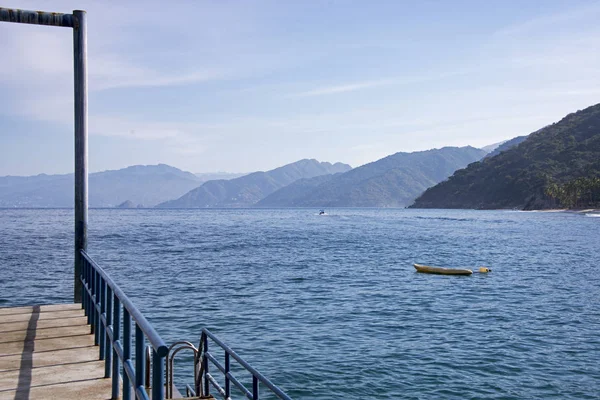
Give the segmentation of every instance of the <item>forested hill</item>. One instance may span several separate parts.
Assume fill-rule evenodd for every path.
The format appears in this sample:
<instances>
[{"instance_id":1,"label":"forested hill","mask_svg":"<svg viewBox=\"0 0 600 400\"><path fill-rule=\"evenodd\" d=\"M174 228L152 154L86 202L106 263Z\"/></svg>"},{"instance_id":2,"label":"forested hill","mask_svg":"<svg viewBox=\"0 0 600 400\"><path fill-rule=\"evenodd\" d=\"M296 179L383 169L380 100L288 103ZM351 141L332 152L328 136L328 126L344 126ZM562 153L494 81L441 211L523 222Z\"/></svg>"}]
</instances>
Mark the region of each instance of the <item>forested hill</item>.
<instances>
[{"instance_id":1,"label":"forested hill","mask_svg":"<svg viewBox=\"0 0 600 400\"><path fill-rule=\"evenodd\" d=\"M472 164L466 168L455 172L449 179L429 189L414 202L413 208L457 208L490 209L516 208L521 209L538 209L558 207L595 206L600 200L598 183L600 176L600 103L580 111L568 115L560 121L533 133L519 145L497 155Z\"/></svg>"}]
</instances>

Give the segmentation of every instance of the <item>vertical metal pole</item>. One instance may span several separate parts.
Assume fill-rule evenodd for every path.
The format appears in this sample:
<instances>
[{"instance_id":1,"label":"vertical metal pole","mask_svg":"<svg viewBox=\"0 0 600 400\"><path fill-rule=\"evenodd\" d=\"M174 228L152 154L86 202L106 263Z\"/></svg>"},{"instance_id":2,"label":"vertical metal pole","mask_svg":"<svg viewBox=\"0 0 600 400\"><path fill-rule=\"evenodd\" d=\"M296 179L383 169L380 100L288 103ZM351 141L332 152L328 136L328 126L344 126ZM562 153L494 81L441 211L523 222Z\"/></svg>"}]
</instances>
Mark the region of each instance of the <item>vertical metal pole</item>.
<instances>
[{"instance_id":1,"label":"vertical metal pole","mask_svg":"<svg viewBox=\"0 0 600 400\"><path fill-rule=\"evenodd\" d=\"M225 350L225 396L226 398L230 398L230 380L228 374L230 371L230 357L229 353Z\"/></svg>"},{"instance_id":2,"label":"vertical metal pole","mask_svg":"<svg viewBox=\"0 0 600 400\"><path fill-rule=\"evenodd\" d=\"M113 329L112 325L113 323L113 303L112 305L113 294L112 289L107 284L107 294L106 292L107 300L106 308L107 314L106 319L107 325L107 329L105 349L105 378L111 377L112 359L112 343L108 335L108 328Z\"/></svg>"},{"instance_id":3,"label":"vertical metal pole","mask_svg":"<svg viewBox=\"0 0 600 400\"><path fill-rule=\"evenodd\" d=\"M89 286L90 294L90 301L91 311L89 316L88 317L88 323L90 326L90 333L94 334L95 308L95 300L94 295L95 281L94 283L95 275L95 270L96 269L92 268L90 274L90 288Z\"/></svg>"},{"instance_id":4,"label":"vertical metal pole","mask_svg":"<svg viewBox=\"0 0 600 400\"><path fill-rule=\"evenodd\" d=\"M89 317L89 296L86 289L89 285L89 277L88 279L89 272L88 274L89 266L87 260L83 260L82 267L83 275L85 283L81 286L83 286L83 290L82 303L84 305L85 315ZM89 324L89 319L88 322Z\"/></svg>"},{"instance_id":5,"label":"vertical metal pole","mask_svg":"<svg viewBox=\"0 0 600 400\"><path fill-rule=\"evenodd\" d=\"M81 250L87 250L88 201L88 155L87 132L88 123L87 118L88 111L87 98L87 37L86 12L81 10L73 10L73 17L74 83L74 110L75 116L74 120L75 152L75 194L74 198L75 218L75 234L74 303L82 302L82 286L78 278L81 273L82 263Z\"/></svg>"},{"instance_id":6,"label":"vertical metal pole","mask_svg":"<svg viewBox=\"0 0 600 400\"><path fill-rule=\"evenodd\" d=\"M208 397L210 394L210 386L209 381L207 377L208 372L209 374L209 369L208 358L205 354L209 352L208 345L208 337L209 336L205 335L201 338L205 339L203 341L203 348L204 346L203 352L204 352L202 360L203 364L204 375L203 377L204 389L204 393L201 394Z\"/></svg>"},{"instance_id":7,"label":"vertical metal pole","mask_svg":"<svg viewBox=\"0 0 600 400\"><path fill-rule=\"evenodd\" d=\"M100 275L100 317L99 326L100 330L99 345L99 349L100 361L105 359L106 332L106 327L102 321L102 316L104 316L106 322L106 292L107 286L104 278Z\"/></svg>"},{"instance_id":8,"label":"vertical metal pole","mask_svg":"<svg viewBox=\"0 0 600 400\"><path fill-rule=\"evenodd\" d=\"M123 310L123 336L122 340L123 346L123 368L122 379L123 383L122 398L124 400L131 400L131 381L129 376L125 370L125 364L129 362L131 358L131 319L129 311L124 307Z\"/></svg>"},{"instance_id":9,"label":"vertical metal pole","mask_svg":"<svg viewBox=\"0 0 600 400\"><path fill-rule=\"evenodd\" d=\"M258 400L259 398L259 382L257 377L253 375L253 400Z\"/></svg>"},{"instance_id":10,"label":"vertical metal pole","mask_svg":"<svg viewBox=\"0 0 600 400\"><path fill-rule=\"evenodd\" d=\"M85 278L86 260L81 260L81 264L79 283L82 287L82 291L81 306L87 316L87 314L85 302L85 298L86 298L84 290L84 286L83 281ZM83 258L82 254L76 255L78 254L74 255L77 257Z\"/></svg>"},{"instance_id":11,"label":"vertical metal pole","mask_svg":"<svg viewBox=\"0 0 600 400\"><path fill-rule=\"evenodd\" d=\"M94 307L95 311L94 318L94 341L95 345L99 345L100 331L100 313L99 309L100 299L100 275L97 270L95 270L94 287L95 294L94 299L95 302Z\"/></svg>"},{"instance_id":12,"label":"vertical metal pole","mask_svg":"<svg viewBox=\"0 0 600 400\"><path fill-rule=\"evenodd\" d=\"M144 333L136 322L135 327L135 379L136 377L135 386L135 391L136 389L144 386L145 366L145 350L144 346L145 342Z\"/></svg>"},{"instance_id":13,"label":"vertical metal pole","mask_svg":"<svg viewBox=\"0 0 600 400\"><path fill-rule=\"evenodd\" d=\"M164 400L165 396L164 387L164 357L161 357L156 350L153 349L152 354L152 400Z\"/></svg>"},{"instance_id":14,"label":"vertical metal pole","mask_svg":"<svg viewBox=\"0 0 600 400\"><path fill-rule=\"evenodd\" d=\"M119 387L120 383L119 364L119 356L115 348L113 346L113 352L112 359L113 357L112 382L112 399L119 399ZM121 321L120 306L121 308L120 301L113 292L113 343L116 343L120 338L120 323Z\"/></svg>"}]
</instances>

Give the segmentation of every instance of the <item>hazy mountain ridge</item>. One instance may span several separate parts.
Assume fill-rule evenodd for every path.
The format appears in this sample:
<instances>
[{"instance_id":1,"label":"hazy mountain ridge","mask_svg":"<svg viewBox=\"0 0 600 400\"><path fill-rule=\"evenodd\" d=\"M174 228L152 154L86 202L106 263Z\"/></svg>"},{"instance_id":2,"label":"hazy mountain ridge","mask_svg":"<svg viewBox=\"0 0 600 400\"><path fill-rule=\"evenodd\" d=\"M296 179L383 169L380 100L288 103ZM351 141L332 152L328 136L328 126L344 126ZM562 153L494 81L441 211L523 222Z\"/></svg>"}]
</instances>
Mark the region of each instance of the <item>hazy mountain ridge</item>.
<instances>
[{"instance_id":1,"label":"hazy mountain ridge","mask_svg":"<svg viewBox=\"0 0 600 400\"><path fill-rule=\"evenodd\" d=\"M545 191L551 183L561 184L580 178L591 178L600 177L600 103L580 111L568 115L558 122L541 129L531 134L520 144L508 150L458 171L449 179L429 189L417 199L413 207L418 208L467 208L484 209L507 208L530 209L551 208L554 204Z\"/></svg>"},{"instance_id":2,"label":"hazy mountain ridge","mask_svg":"<svg viewBox=\"0 0 600 400\"><path fill-rule=\"evenodd\" d=\"M203 173L193 173L198 178L200 182L206 182L212 180L229 180L237 178L243 176L248 175L248 173L240 173L218 172L207 172Z\"/></svg>"},{"instance_id":3,"label":"hazy mountain ridge","mask_svg":"<svg viewBox=\"0 0 600 400\"><path fill-rule=\"evenodd\" d=\"M89 174L89 207L115 207L128 200L138 205L149 207L187 192L199 184L199 180L195 175L164 164L156 165L137 165L117 170L111 170ZM62 207L69 208L73 207L74 189L74 174L54 175L41 174L36 176L22 177L9 176L0 178L0 207Z\"/></svg>"},{"instance_id":4,"label":"hazy mountain ridge","mask_svg":"<svg viewBox=\"0 0 600 400\"><path fill-rule=\"evenodd\" d=\"M523 136L519 136L509 140L502 143L487 154L484 158L488 158L493 157L518 145L524 141L525 140L526 140L529 135L525 135Z\"/></svg>"},{"instance_id":5,"label":"hazy mountain ridge","mask_svg":"<svg viewBox=\"0 0 600 400\"><path fill-rule=\"evenodd\" d=\"M302 207L306 202L304 198L313 190L320 185L330 181L343 173L340 173L317 176L312 178L306 178L300 179L270 194L255 204L256 207Z\"/></svg>"},{"instance_id":6,"label":"hazy mountain ridge","mask_svg":"<svg viewBox=\"0 0 600 400\"><path fill-rule=\"evenodd\" d=\"M248 207L252 206L262 199L275 191L300 179L348 171L352 168L348 164L338 163L320 162L313 159L305 159L265 172L256 172L230 180L222 180L208 181L177 199L165 202L156 206L162 208L195 208L218 207Z\"/></svg>"},{"instance_id":7,"label":"hazy mountain ridge","mask_svg":"<svg viewBox=\"0 0 600 400\"><path fill-rule=\"evenodd\" d=\"M400 152L327 179L323 178L323 183L316 180L300 182L292 188L283 188L257 203L257 207L285 207L289 206L312 207L403 207L408 205L427 188L447 178L456 170L482 158L487 152L469 146L460 148L452 147L409 153Z\"/></svg>"}]
</instances>

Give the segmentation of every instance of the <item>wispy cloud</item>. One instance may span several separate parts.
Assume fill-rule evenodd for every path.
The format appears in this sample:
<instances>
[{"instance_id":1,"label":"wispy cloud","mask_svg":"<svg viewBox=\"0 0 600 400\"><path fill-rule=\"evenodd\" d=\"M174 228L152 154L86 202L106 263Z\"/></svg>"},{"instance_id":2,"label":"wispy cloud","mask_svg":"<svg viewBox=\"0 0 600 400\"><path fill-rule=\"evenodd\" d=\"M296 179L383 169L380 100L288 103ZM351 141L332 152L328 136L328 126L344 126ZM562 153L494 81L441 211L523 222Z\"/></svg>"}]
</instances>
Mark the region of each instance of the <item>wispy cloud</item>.
<instances>
[{"instance_id":1,"label":"wispy cloud","mask_svg":"<svg viewBox=\"0 0 600 400\"><path fill-rule=\"evenodd\" d=\"M546 28L582 19L597 18L600 13L600 2L592 2L579 7L575 7L555 13L542 15L536 17L525 21L507 26L495 32L494 36L511 36L522 35L532 31L543 32Z\"/></svg>"},{"instance_id":2,"label":"wispy cloud","mask_svg":"<svg viewBox=\"0 0 600 400\"><path fill-rule=\"evenodd\" d=\"M385 79L379 80L358 82L339 85L321 87L291 95L294 97L304 97L319 96L343 93L373 88L377 87L393 85L398 83L398 81L393 79Z\"/></svg>"},{"instance_id":3,"label":"wispy cloud","mask_svg":"<svg viewBox=\"0 0 600 400\"><path fill-rule=\"evenodd\" d=\"M322 86L309 90L292 94L287 97L305 97L324 96L359 91L369 89L393 86L416 84L420 83L440 80L455 76L467 74L474 69L470 68L463 68L458 70L453 70L441 72L437 71L415 76L386 78L382 79L361 81L335 85Z\"/></svg>"}]
</instances>

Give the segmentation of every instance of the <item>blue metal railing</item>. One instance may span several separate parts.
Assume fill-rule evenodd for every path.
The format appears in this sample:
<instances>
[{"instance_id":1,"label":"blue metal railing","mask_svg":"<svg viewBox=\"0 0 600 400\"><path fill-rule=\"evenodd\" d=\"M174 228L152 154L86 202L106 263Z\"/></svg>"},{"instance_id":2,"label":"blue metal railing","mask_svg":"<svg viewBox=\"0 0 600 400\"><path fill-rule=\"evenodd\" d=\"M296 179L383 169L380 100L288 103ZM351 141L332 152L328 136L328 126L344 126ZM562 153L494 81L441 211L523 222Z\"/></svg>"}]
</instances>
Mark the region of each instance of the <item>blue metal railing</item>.
<instances>
[{"instance_id":1,"label":"blue metal railing","mask_svg":"<svg viewBox=\"0 0 600 400\"><path fill-rule=\"evenodd\" d=\"M147 358L144 346L146 337L152 348L151 400L163 400L165 396L164 378L165 374L165 359L169 350L165 343L155 330L128 297L107 274L85 251L81 251L82 273L80 278L83 286L82 307L85 311L94 336L95 344L99 346L99 359L105 361L105 378L112 377L112 399L119 398L120 375L119 366L123 366L122 383L122 400L131 400L132 385L135 390L135 398L139 400L149 400L145 384L147 373L145 369ZM135 337L135 367L132 361L132 320L134 325Z\"/></svg>"},{"instance_id":2,"label":"blue metal railing","mask_svg":"<svg viewBox=\"0 0 600 400\"><path fill-rule=\"evenodd\" d=\"M195 358L195 387L193 391L188 386L188 390L192 395L199 394L205 396L209 396L211 387L215 388L220 395L225 399L231 399L231 382L238 389L250 400L259 400L259 383L267 388L278 398L284 400L291 400L291 398L250 365L238 355L228 346L207 329L203 328L197 355ZM233 358L244 369L252 375L252 390L247 389L231 372L231 360ZM209 340L224 351L224 366L219 362L209 350ZM224 388L221 386L209 371L209 367L212 363L224 376Z\"/></svg>"}]
</instances>

